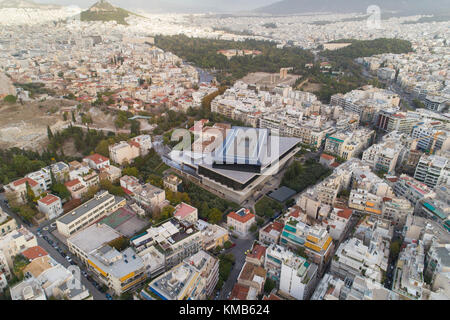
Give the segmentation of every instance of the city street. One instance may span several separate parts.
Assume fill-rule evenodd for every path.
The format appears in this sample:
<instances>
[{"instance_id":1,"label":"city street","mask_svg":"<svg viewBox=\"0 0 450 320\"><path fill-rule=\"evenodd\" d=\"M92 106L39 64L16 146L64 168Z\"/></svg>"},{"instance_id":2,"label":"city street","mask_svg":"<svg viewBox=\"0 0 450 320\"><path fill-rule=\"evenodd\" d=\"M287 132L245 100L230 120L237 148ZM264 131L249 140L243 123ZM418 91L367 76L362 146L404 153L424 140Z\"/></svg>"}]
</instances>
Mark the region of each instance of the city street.
<instances>
[{"instance_id":1,"label":"city street","mask_svg":"<svg viewBox=\"0 0 450 320\"><path fill-rule=\"evenodd\" d=\"M224 253L232 253L235 258L235 263L226 282L224 284L221 290L219 295L218 300L227 300L236 282L240 272L245 262L246 254L245 256L245 251L249 250L252 246L255 239L252 237L248 239L239 239L241 238L232 239L232 242L236 244L233 248L225 251Z\"/></svg>"},{"instance_id":2,"label":"city street","mask_svg":"<svg viewBox=\"0 0 450 320\"><path fill-rule=\"evenodd\" d=\"M21 224L36 236L39 247L40 246L56 261L62 265L66 268L71 265L66 258L61 255L50 243L43 238L44 235L49 239L65 252L65 254L70 256L75 263L77 259L71 255L66 246L50 234L52 221L47 222L41 226L41 233L42 237L40 237L37 234L39 228L34 226L30 227L26 226L23 222L21 218L6 206L4 202L5 198L3 192L0 195L0 205L5 212L16 220L18 224ZM80 272L81 282L89 291L95 300L106 300L105 294L96 289L93 284L86 279L81 273L84 269L80 268ZM78 261L77 265L82 267L82 264ZM44 230L44 228L48 228L48 230Z\"/></svg>"}]
</instances>

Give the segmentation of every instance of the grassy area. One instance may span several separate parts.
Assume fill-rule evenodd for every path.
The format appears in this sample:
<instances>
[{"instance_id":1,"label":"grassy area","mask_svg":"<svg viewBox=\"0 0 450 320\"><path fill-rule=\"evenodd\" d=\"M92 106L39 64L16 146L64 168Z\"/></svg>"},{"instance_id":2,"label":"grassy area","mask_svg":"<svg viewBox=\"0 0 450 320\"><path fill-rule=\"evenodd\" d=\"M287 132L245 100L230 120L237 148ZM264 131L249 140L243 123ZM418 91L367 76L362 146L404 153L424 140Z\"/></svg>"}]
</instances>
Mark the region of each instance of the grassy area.
<instances>
[{"instance_id":1,"label":"grassy area","mask_svg":"<svg viewBox=\"0 0 450 320\"><path fill-rule=\"evenodd\" d=\"M297 192L301 192L310 186L317 184L320 181L324 179L331 174L332 170L331 170L312 160L308 160L304 165L296 161L289 167L284 175L282 180L281 185L292 189Z\"/></svg>"},{"instance_id":2,"label":"grassy area","mask_svg":"<svg viewBox=\"0 0 450 320\"><path fill-rule=\"evenodd\" d=\"M230 211L237 210L239 209L239 205L230 201L221 198L211 193L191 182L184 179L183 185L183 189L188 195L191 201L191 205L199 209L199 217L204 218L208 218L212 211L212 209L216 208L223 213L227 213Z\"/></svg>"},{"instance_id":3,"label":"grassy area","mask_svg":"<svg viewBox=\"0 0 450 320\"><path fill-rule=\"evenodd\" d=\"M282 205L276 201L266 196L265 196L259 200L255 205L256 214L259 216L264 216L269 218L273 217L275 213L280 211L283 209L283 205Z\"/></svg>"}]
</instances>

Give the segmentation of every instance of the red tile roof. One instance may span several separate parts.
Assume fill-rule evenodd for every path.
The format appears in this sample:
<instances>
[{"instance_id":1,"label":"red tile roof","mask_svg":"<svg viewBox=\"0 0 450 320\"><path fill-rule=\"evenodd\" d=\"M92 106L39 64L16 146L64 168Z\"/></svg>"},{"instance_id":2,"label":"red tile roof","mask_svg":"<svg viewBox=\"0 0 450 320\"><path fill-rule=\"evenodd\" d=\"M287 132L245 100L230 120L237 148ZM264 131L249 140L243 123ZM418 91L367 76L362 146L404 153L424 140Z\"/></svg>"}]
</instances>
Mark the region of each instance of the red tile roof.
<instances>
[{"instance_id":1,"label":"red tile roof","mask_svg":"<svg viewBox=\"0 0 450 320\"><path fill-rule=\"evenodd\" d=\"M14 186L18 186L26 183L27 181L31 187L38 185L38 183L34 180L30 178L26 177L15 181L13 183Z\"/></svg>"},{"instance_id":2,"label":"red tile roof","mask_svg":"<svg viewBox=\"0 0 450 320\"><path fill-rule=\"evenodd\" d=\"M99 164L100 164L109 160L109 159L99 154L95 154L85 157L85 159L89 159L93 161L94 163Z\"/></svg>"},{"instance_id":3,"label":"red tile roof","mask_svg":"<svg viewBox=\"0 0 450 320\"><path fill-rule=\"evenodd\" d=\"M80 183L79 179L74 179L76 180L72 180L65 183L65 186L70 188L71 187L75 186L76 185L80 184Z\"/></svg>"},{"instance_id":4,"label":"red tile roof","mask_svg":"<svg viewBox=\"0 0 450 320\"><path fill-rule=\"evenodd\" d=\"M251 258L255 258L259 260L261 259L261 257L265 256L266 248L267 247L257 244L255 244L251 253L247 255L247 256Z\"/></svg>"},{"instance_id":5,"label":"red tile roof","mask_svg":"<svg viewBox=\"0 0 450 320\"><path fill-rule=\"evenodd\" d=\"M325 153L321 154L321 158L328 160L333 160L336 158L327 154L323 154Z\"/></svg>"},{"instance_id":6,"label":"red tile roof","mask_svg":"<svg viewBox=\"0 0 450 320\"><path fill-rule=\"evenodd\" d=\"M175 217L179 217L183 219L184 218L197 210L196 208L189 205L184 202L178 205L177 204L176 210L174 214Z\"/></svg>"},{"instance_id":7,"label":"red tile roof","mask_svg":"<svg viewBox=\"0 0 450 320\"><path fill-rule=\"evenodd\" d=\"M333 162L330 166L334 168L336 168L340 166L340 164L336 162Z\"/></svg>"},{"instance_id":8,"label":"red tile roof","mask_svg":"<svg viewBox=\"0 0 450 320\"><path fill-rule=\"evenodd\" d=\"M46 205L48 205L57 201L60 200L58 197L51 194L49 194L43 198L39 200L38 201Z\"/></svg>"},{"instance_id":9,"label":"red tile roof","mask_svg":"<svg viewBox=\"0 0 450 320\"><path fill-rule=\"evenodd\" d=\"M34 246L22 252L22 255L26 257L27 259L31 260L48 255L48 254L42 247L38 246Z\"/></svg>"},{"instance_id":10,"label":"red tile roof","mask_svg":"<svg viewBox=\"0 0 450 320\"><path fill-rule=\"evenodd\" d=\"M227 215L227 217L231 218L238 221L242 223L245 223L255 217L255 215L251 213L248 209L245 209L245 215L242 216L236 213L237 212L232 212Z\"/></svg>"},{"instance_id":11,"label":"red tile roof","mask_svg":"<svg viewBox=\"0 0 450 320\"><path fill-rule=\"evenodd\" d=\"M353 210L346 208L348 209L345 209L338 211L337 215L340 217L347 219L349 219L353 212Z\"/></svg>"},{"instance_id":12,"label":"red tile roof","mask_svg":"<svg viewBox=\"0 0 450 320\"><path fill-rule=\"evenodd\" d=\"M241 300L247 300L247 298L249 290L249 286L247 286L239 284L235 284L231 292L230 300L236 299Z\"/></svg>"},{"instance_id":13,"label":"red tile roof","mask_svg":"<svg viewBox=\"0 0 450 320\"><path fill-rule=\"evenodd\" d=\"M274 221L274 222L268 225L263 231L269 233L270 231L275 230L279 232L281 232L283 228L283 224L277 221Z\"/></svg>"}]
</instances>

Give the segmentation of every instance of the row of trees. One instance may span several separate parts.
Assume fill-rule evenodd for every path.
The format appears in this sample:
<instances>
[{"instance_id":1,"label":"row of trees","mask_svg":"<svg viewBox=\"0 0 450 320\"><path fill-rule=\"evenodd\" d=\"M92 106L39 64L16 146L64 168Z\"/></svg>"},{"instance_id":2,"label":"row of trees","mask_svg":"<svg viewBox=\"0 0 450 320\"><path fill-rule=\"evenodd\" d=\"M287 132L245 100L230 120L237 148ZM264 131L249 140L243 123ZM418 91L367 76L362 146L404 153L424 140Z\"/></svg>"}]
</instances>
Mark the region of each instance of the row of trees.
<instances>
[{"instance_id":1,"label":"row of trees","mask_svg":"<svg viewBox=\"0 0 450 320\"><path fill-rule=\"evenodd\" d=\"M296 161L288 168L284 175L282 180L281 185L291 188L297 192L301 192L311 185L315 185L318 181L322 180L331 174L331 170L314 161L310 159L303 166L300 162Z\"/></svg>"}]
</instances>

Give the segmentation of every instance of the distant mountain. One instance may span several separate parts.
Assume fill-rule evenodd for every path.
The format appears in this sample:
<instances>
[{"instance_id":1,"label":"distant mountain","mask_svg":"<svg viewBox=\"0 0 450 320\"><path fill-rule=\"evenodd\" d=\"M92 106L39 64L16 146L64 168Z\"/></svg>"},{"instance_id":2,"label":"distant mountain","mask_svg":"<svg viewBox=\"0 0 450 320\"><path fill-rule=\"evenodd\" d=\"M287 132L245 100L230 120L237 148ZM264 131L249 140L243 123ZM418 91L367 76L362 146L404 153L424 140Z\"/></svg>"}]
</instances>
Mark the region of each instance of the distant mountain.
<instances>
[{"instance_id":1,"label":"distant mountain","mask_svg":"<svg viewBox=\"0 0 450 320\"><path fill-rule=\"evenodd\" d=\"M63 8L60 5L48 4L34 3L36 2L25 0L0 0L0 9L8 8L25 9L42 9L46 10L55 9L59 9Z\"/></svg>"},{"instance_id":2,"label":"distant mountain","mask_svg":"<svg viewBox=\"0 0 450 320\"><path fill-rule=\"evenodd\" d=\"M283 0L273 4L256 9L256 12L275 14L290 14L326 12L331 13L342 13L365 12L370 5L376 5L380 7L382 13L387 12L396 12L402 14L428 14L439 13L450 10L450 0L398 0L394 1L390 0Z\"/></svg>"},{"instance_id":3,"label":"distant mountain","mask_svg":"<svg viewBox=\"0 0 450 320\"><path fill-rule=\"evenodd\" d=\"M100 0L88 9L88 10L81 12L80 17L81 21L116 21L117 23L127 25L126 18L130 16L135 14L126 10L112 5L108 2L104 0Z\"/></svg>"}]
</instances>

